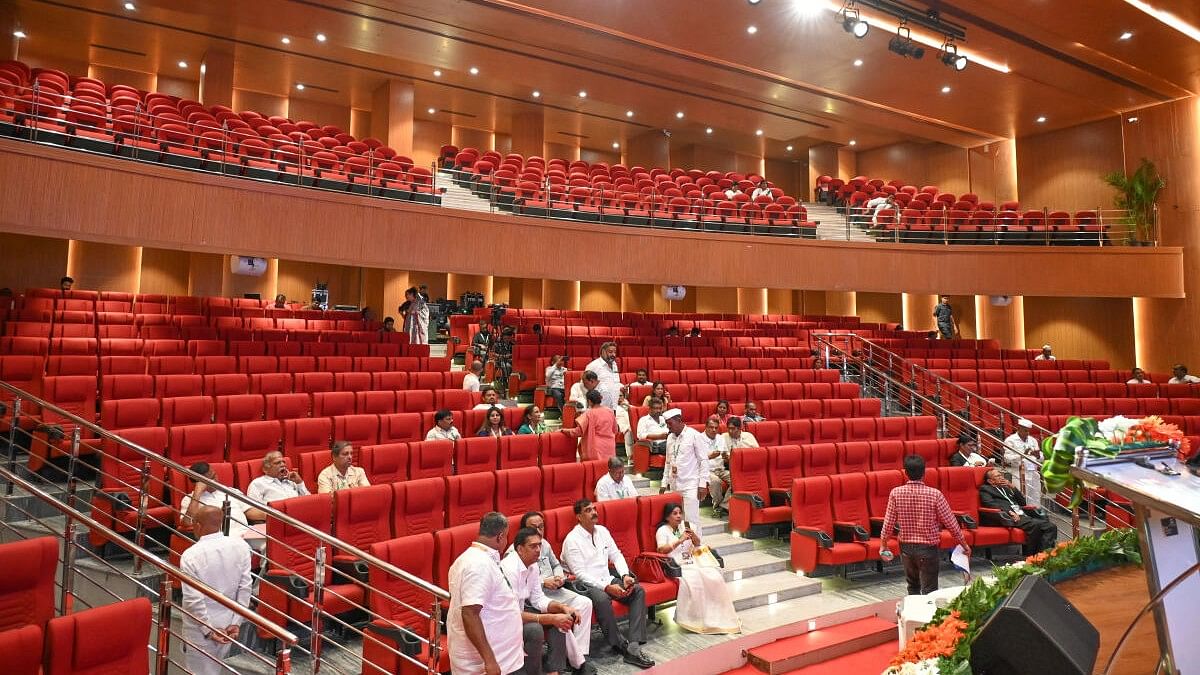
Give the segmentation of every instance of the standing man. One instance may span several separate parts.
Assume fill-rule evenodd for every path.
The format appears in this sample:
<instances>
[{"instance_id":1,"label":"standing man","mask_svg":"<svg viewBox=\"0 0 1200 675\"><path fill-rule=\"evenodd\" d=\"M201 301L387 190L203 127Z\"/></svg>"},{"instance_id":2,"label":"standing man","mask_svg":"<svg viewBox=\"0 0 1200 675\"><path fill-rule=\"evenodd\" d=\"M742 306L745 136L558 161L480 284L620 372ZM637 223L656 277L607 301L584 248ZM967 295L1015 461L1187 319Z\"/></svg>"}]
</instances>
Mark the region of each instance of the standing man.
<instances>
[{"instance_id":1,"label":"standing man","mask_svg":"<svg viewBox=\"0 0 1200 675\"><path fill-rule=\"evenodd\" d=\"M667 439L667 451L661 492L676 491L681 494L685 519L692 523L700 522L699 502L708 494L707 480L709 469L710 442L705 435L686 425L680 409L671 409L663 415L670 433Z\"/></svg>"},{"instance_id":2,"label":"standing man","mask_svg":"<svg viewBox=\"0 0 1200 675\"><path fill-rule=\"evenodd\" d=\"M525 661L522 614L517 596L502 572L499 553L506 545L508 526L506 516L496 512L488 512L480 521L478 538L458 558L450 567L448 578L451 597L446 626L450 666L454 675L506 675L521 671Z\"/></svg>"},{"instance_id":3,"label":"standing man","mask_svg":"<svg viewBox=\"0 0 1200 675\"><path fill-rule=\"evenodd\" d=\"M471 392L479 392L481 389L481 378L484 371L484 367L482 362L478 360L471 361L468 373L465 375L462 386L463 390Z\"/></svg>"},{"instance_id":4,"label":"standing man","mask_svg":"<svg viewBox=\"0 0 1200 675\"><path fill-rule=\"evenodd\" d=\"M1005 450L1003 458L1005 465L1009 467L1018 478L1018 482L1034 505L1041 504L1041 479L1039 466L1034 459L1041 460L1040 442L1030 434L1034 424L1025 418L1017 421L1016 432L1004 439ZM1032 459L1025 459L1022 454L1027 457Z\"/></svg>"},{"instance_id":5,"label":"standing man","mask_svg":"<svg viewBox=\"0 0 1200 675\"><path fill-rule=\"evenodd\" d=\"M197 541L181 554L180 565L182 570L243 607L248 607L251 597L251 550L242 538L224 536L221 531L223 517L221 509L197 505L193 519ZM239 632L241 618L229 609L185 583L182 588L182 602L184 610L184 636L196 647L185 651L188 672L202 675L214 675L227 672L222 662Z\"/></svg>"},{"instance_id":6,"label":"standing man","mask_svg":"<svg viewBox=\"0 0 1200 675\"><path fill-rule=\"evenodd\" d=\"M342 489L370 486L369 481L363 469L353 465L353 457L354 449L350 441L338 440L332 443L330 447L332 458L332 463L320 472L317 479L318 493L332 493Z\"/></svg>"},{"instance_id":7,"label":"standing man","mask_svg":"<svg viewBox=\"0 0 1200 675\"><path fill-rule=\"evenodd\" d=\"M986 482L979 488L980 507L998 510L1006 525L1018 527L1024 532L1023 554L1028 556L1056 545L1058 532L1056 526L1050 522L1040 507L1029 508L1026 499L1024 495L1005 479L998 469L990 468L985 475Z\"/></svg>"},{"instance_id":8,"label":"standing man","mask_svg":"<svg viewBox=\"0 0 1200 675\"><path fill-rule=\"evenodd\" d=\"M641 652L640 644L645 642L647 613L644 590L630 572L626 560L607 529L598 523L598 515L595 505L586 499L580 499L573 505L578 524L565 537L562 547L562 558L582 586L581 593L586 595L592 602L595 621L600 624L604 637L613 650L623 655L625 662L643 669L653 667L655 663ZM621 634L613 610L612 602L619 602L627 606L628 612L627 636ZM610 566L617 572L615 577L610 571Z\"/></svg>"},{"instance_id":9,"label":"standing man","mask_svg":"<svg viewBox=\"0 0 1200 675\"><path fill-rule=\"evenodd\" d=\"M599 357L587 364L586 370L595 373L598 379L597 387L601 393L603 406L615 409L622 386L619 377L617 359L617 344L610 341L601 344Z\"/></svg>"},{"instance_id":10,"label":"standing man","mask_svg":"<svg viewBox=\"0 0 1200 675\"><path fill-rule=\"evenodd\" d=\"M890 542L894 538L899 539L901 560L904 567L909 595L930 593L938 588L940 528L946 528L961 546L966 556L970 558L971 550L944 495L938 490L923 483L926 462L920 455L910 455L904 458L904 468L909 482L893 489L889 495L881 532L881 551L885 560L891 560ZM898 526L898 534L893 530Z\"/></svg>"},{"instance_id":11,"label":"standing man","mask_svg":"<svg viewBox=\"0 0 1200 675\"><path fill-rule=\"evenodd\" d=\"M595 673L595 667L586 663L591 631L591 608L588 607L585 614L568 605L550 599L543 592L538 561L542 550L542 537L538 529L522 528L515 535L513 546L501 562L500 567L522 606L525 664L521 672L525 675L540 675L543 671L543 646L549 643L544 672L557 674L566 671L569 662L572 670Z\"/></svg>"},{"instance_id":12,"label":"standing man","mask_svg":"<svg viewBox=\"0 0 1200 675\"><path fill-rule=\"evenodd\" d=\"M938 331L943 339L953 339L959 332L958 325L951 306L949 296L943 295L933 311L933 316L936 320Z\"/></svg>"}]
</instances>

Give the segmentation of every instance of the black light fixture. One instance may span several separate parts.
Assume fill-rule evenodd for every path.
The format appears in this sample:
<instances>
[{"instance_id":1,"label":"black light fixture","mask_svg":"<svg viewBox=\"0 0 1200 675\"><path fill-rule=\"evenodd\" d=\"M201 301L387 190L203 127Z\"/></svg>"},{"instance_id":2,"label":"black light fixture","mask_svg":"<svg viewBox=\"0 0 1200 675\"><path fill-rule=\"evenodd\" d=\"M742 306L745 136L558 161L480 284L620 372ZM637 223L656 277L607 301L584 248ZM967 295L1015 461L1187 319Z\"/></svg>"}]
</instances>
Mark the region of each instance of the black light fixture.
<instances>
[{"instance_id":1,"label":"black light fixture","mask_svg":"<svg viewBox=\"0 0 1200 675\"><path fill-rule=\"evenodd\" d=\"M838 14L841 20L843 28L846 32L851 34L855 37L861 39L865 37L869 31L870 27L868 23L862 19L859 11L854 5L853 0L849 0Z\"/></svg>"},{"instance_id":2,"label":"black light fixture","mask_svg":"<svg viewBox=\"0 0 1200 675\"><path fill-rule=\"evenodd\" d=\"M914 42L911 36L911 30L908 28L906 20L902 20L897 29L897 34L889 40L888 50L903 57L910 58L917 60L922 59L925 53L924 47Z\"/></svg>"},{"instance_id":3,"label":"black light fixture","mask_svg":"<svg viewBox=\"0 0 1200 675\"><path fill-rule=\"evenodd\" d=\"M957 46L951 38L947 37L941 49L941 55L940 59L943 64L957 71L962 71L967 67L968 63L967 57L958 53Z\"/></svg>"}]
</instances>

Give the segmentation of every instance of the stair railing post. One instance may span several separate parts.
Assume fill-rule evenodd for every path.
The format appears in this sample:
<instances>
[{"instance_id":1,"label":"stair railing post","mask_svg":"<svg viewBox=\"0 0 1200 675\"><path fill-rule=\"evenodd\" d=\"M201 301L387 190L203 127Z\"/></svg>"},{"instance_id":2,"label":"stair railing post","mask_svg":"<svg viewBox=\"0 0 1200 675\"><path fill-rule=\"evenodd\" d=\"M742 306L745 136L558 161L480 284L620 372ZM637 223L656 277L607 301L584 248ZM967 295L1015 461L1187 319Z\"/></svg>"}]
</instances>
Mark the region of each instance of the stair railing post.
<instances>
[{"instance_id":1,"label":"stair railing post","mask_svg":"<svg viewBox=\"0 0 1200 675\"><path fill-rule=\"evenodd\" d=\"M172 596L173 590L171 576L163 574L159 589L159 599L158 616L156 632L157 636L155 660L155 675L168 675L170 663L169 656L170 648Z\"/></svg>"},{"instance_id":2,"label":"stair railing post","mask_svg":"<svg viewBox=\"0 0 1200 675\"><path fill-rule=\"evenodd\" d=\"M10 472L15 473L17 462L17 434L19 428L22 404L22 399L19 395L14 397L12 404L12 409L13 413L8 438L7 461L7 468ZM14 491L14 485L11 481L6 484L5 490L6 496L11 496Z\"/></svg>"},{"instance_id":3,"label":"stair railing post","mask_svg":"<svg viewBox=\"0 0 1200 675\"><path fill-rule=\"evenodd\" d=\"M77 479L75 471L78 458L81 435L80 427L75 427L72 433L71 449L68 463L66 501L68 509L63 532L63 558L62 585L60 597L60 608L63 615L72 613L74 598L73 592L74 584L75 537L76 525L74 518L71 514L76 507Z\"/></svg>"},{"instance_id":4,"label":"stair railing post","mask_svg":"<svg viewBox=\"0 0 1200 675\"><path fill-rule=\"evenodd\" d=\"M149 497L148 495L150 478L150 459L146 458L140 471L140 491L135 530L135 543L140 547L144 545L145 531L145 521L147 513ZM143 560L140 556L134 558L134 574L141 574Z\"/></svg>"}]
</instances>

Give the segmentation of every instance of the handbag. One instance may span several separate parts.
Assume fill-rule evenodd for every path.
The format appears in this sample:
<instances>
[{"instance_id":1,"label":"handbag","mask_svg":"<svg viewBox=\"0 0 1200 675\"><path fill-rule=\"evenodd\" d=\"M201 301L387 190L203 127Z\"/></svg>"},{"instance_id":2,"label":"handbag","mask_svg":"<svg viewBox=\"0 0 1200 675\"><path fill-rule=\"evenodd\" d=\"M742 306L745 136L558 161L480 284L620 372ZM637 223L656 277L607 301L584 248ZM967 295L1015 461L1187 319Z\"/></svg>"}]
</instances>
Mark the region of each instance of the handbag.
<instances>
[{"instance_id":1,"label":"handbag","mask_svg":"<svg viewBox=\"0 0 1200 675\"><path fill-rule=\"evenodd\" d=\"M635 576L642 582L651 584L664 582L669 578L677 578L682 575L682 571L677 562L667 556L659 554L651 554L643 553L634 560L632 570ZM673 565L673 570L668 574L669 567Z\"/></svg>"}]
</instances>

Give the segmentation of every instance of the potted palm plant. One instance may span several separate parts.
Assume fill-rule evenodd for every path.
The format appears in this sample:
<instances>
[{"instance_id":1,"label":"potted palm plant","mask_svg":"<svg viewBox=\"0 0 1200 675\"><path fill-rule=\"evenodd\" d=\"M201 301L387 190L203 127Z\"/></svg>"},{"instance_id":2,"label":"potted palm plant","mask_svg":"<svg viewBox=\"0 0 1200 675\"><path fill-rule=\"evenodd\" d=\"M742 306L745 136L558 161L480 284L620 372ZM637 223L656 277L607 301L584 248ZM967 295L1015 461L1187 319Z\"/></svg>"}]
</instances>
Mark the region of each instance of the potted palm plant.
<instances>
[{"instance_id":1,"label":"potted palm plant","mask_svg":"<svg viewBox=\"0 0 1200 675\"><path fill-rule=\"evenodd\" d=\"M1136 228L1136 238L1131 242L1137 245L1148 245L1153 236L1153 225L1155 214L1155 206L1159 193L1166 185L1165 180L1159 175L1153 162L1143 157L1138 167L1132 174L1127 175L1122 171L1114 171L1104 175L1103 180L1116 191L1113 202L1117 208L1128 210Z\"/></svg>"}]
</instances>

